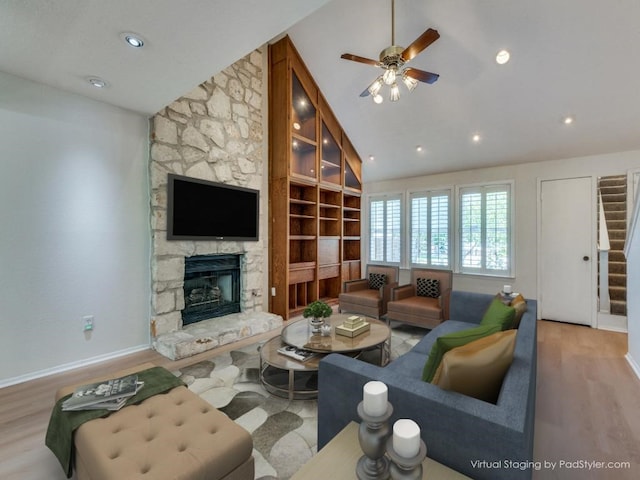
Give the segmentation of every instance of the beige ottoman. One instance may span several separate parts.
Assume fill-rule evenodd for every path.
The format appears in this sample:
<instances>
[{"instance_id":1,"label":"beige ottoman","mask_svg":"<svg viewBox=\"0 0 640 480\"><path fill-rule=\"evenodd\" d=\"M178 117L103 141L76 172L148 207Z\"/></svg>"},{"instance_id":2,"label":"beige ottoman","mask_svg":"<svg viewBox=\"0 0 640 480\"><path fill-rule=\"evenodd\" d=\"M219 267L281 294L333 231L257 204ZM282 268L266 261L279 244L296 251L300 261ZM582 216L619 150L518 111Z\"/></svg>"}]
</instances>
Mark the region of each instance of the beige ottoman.
<instances>
[{"instance_id":1,"label":"beige ottoman","mask_svg":"<svg viewBox=\"0 0 640 480\"><path fill-rule=\"evenodd\" d=\"M138 405L128 406L106 417L86 422L77 429L74 435L76 476L78 480L161 480L165 479L178 480L254 480L253 444L250 434L222 413L185 387L177 387L164 394L154 395ZM154 366L146 363L135 368L113 373L101 378L117 377ZM58 390L56 400L73 391L76 385ZM81 383L91 383L102 379L95 378Z\"/></svg>"}]
</instances>

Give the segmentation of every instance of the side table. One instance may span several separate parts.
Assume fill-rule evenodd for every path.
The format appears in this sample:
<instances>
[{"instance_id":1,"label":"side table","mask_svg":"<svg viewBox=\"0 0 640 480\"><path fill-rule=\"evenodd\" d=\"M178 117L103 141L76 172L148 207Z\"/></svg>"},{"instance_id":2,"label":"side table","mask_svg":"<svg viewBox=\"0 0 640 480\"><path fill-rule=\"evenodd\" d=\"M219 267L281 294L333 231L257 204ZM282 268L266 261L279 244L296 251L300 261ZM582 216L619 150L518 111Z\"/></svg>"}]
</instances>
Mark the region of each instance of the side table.
<instances>
[{"instance_id":1,"label":"side table","mask_svg":"<svg viewBox=\"0 0 640 480\"><path fill-rule=\"evenodd\" d=\"M358 424L352 421L333 439L296 473L292 476L290 480L316 480L320 478L347 479L356 478L355 470L357 461L363 454L360 448L358 438ZM470 478L447 467L427 457L423 463L423 480L460 480L464 479L471 480Z\"/></svg>"}]
</instances>

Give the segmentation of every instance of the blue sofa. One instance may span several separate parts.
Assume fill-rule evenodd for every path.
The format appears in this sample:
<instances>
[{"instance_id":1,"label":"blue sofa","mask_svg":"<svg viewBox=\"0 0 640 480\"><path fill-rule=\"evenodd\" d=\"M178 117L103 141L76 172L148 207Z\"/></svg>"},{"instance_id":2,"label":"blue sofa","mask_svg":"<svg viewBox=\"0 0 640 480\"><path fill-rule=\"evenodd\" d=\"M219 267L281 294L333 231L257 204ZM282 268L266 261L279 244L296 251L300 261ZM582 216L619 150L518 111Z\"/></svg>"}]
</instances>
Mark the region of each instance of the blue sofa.
<instances>
[{"instance_id":1,"label":"blue sofa","mask_svg":"<svg viewBox=\"0 0 640 480\"><path fill-rule=\"evenodd\" d=\"M435 340L440 335L477 326L494 295L457 291L451 293L450 319L433 329L411 350L385 367L381 367L338 354L327 355L319 364L318 431L318 448L320 449L351 421L360 421L356 411L357 405L362 399L363 384L371 380L380 380L389 387L389 400L395 408L391 422L401 418L409 418L420 424L422 437L427 446L428 456L445 465L478 480L515 479L530 479L532 474L536 383L537 341L537 305L535 300L527 299L527 309L519 324L513 361L504 379L497 403L493 404L444 389L421 380L422 370Z\"/></svg>"}]
</instances>

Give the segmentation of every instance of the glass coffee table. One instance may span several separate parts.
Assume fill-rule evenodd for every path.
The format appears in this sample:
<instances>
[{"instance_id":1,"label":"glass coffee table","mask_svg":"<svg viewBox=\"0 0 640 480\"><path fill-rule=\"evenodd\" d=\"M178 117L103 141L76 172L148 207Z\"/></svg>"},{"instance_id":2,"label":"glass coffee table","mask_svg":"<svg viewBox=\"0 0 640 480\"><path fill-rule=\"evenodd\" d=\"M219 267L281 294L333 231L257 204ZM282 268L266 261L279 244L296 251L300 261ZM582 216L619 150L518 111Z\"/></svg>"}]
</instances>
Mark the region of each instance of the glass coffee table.
<instances>
[{"instance_id":1,"label":"glass coffee table","mask_svg":"<svg viewBox=\"0 0 640 480\"><path fill-rule=\"evenodd\" d=\"M380 349L380 366L389 362L391 329L386 323L375 319L360 315L370 324L370 330L354 337L335 334L335 327L342 324L351 314L333 314L327 321L332 327L330 335L312 334L308 319L292 322L283 329L280 335L266 342L260 350L260 380L267 391L275 395L291 399L308 399L317 397L317 373L320 360L329 353L340 353L356 357L366 350ZM284 345L313 352L314 356L303 361L297 360L278 352Z\"/></svg>"}]
</instances>

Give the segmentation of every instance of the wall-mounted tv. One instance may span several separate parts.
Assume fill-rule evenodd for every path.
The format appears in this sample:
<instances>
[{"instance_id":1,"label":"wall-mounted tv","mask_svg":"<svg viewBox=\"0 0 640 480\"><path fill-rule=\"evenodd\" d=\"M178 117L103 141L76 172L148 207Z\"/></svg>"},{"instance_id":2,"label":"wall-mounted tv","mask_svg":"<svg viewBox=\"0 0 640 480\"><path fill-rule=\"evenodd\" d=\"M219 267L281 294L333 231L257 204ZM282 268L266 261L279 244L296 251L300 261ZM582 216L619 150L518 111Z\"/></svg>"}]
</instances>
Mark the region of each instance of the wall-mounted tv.
<instances>
[{"instance_id":1,"label":"wall-mounted tv","mask_svg":"<svg viewBox=\"0 0 640 480\"><path fill-rule=\"evenodd\" d=\"M167 240L209 240L258 241L259 211L259 191L252 189L207 181L173 174L168 174Z\"/></svg>"}]
</instances>

